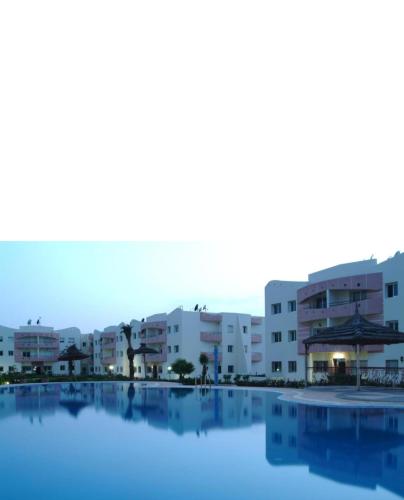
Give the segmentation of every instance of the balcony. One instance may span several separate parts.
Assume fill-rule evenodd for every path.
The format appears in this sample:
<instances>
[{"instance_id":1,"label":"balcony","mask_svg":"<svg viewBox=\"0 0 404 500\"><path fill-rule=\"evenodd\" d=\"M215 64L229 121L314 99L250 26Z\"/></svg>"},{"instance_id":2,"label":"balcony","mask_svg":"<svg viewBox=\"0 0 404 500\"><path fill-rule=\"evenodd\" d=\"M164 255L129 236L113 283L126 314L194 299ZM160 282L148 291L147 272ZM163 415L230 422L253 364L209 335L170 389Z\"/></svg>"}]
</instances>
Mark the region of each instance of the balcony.
<instances>
[{"instance_id":1,"label":"balcony","mask_svg":"<svg viewBox=\"0 0 404 500\"><path fill-rule=\"evenodd\" d=\"M155 329L166 330L166 322L164 321L146 321L148 322L143 322L141 326L141 331L145 330L146 329Z\"/></svg>"},{"instance_id":2,"label":"balcony","mask_svg":"<svg viewBox=\"0 0 404 500\"><path fill-rule=\"evenodd\" d=\"M22 352L15 352L14 354L14 358L16 362L21 363L44 362L56 362L58 357L58 353L40 354L34 354L29 357L25 357Z\"/></svg>"},{"instance_id":3,"label":"balcony","mask_svg":"<svg viewBox=\"0 0 404 500\"><path fill-rule=\"evenodd\" d=\"M149 363L162 363L167 361L167 353L165 352L161 352L163 353L151 354L147 354L146 357L146 362Z\"/></svg>"},{"instance_id":4,"label":"balcony","mask_svg":"<svg viewBox=\"0 0 404 500\"><path fill-rule=\"evenodd\" d=\"M328 318L337 318L354 316L356 305L357 303L359 306L359 311L362 315L379 314L383 312L383 300L381 296L373 296L375 297L370 297L364 300L356 301L347 300L343 301L336 301L332 302L326 307L321 308L300 306L298 310L298 322L307 322L311 321L324 320Z\"/></svg>"},{"instance_id":5,"label":"balcony","mask_svg":"<svg viewBox=\"0 0 404 500\"><path fill-rule=\"evenodd\" d=\"M167 341L167 337L166 332L161 331L161 333L157 335L142 337L141 337L143 341L147 344L165 344Z\"/></svg>"},{"instance_id":6,"label":"balcony","mask_svg":"<svg viewBox=\"0 0 404 500\"><path fill-rule=\"evenodd\" d=\"M205 352L205 353L208 358L209 363L210 362L214 362L214 353L212 352ZM221 362L222 360L222 354L220 351L218 354L218 361Z\"/></svg>"},{"instance_id":7,"label":"balcony","mask_svg":"<svg viewBox=\"0 0 404 500\"><path fill-rule=\"evenodd\" d=\"M252 316L251 319L251 324L254 325L258 325L262 324L262 322L263 318L255 316Z\"/></svg>"},{"instance_id":8,"label":"balcony","mask_svg":"<svg viewBox=\"0 0 404 500\"><path fill-rule=\"evenodd\" d=\"M116 362L116 356L105 356L100 360L102 365L114 365Z\"/></svg>"},{"instance_id":9,"label":"balcony","mask_svg":"<svg viewBox=\"0 0 404 500\"><path fill-rule=\"evenodd\" d=\"M263 357L262 353L258 352L253 352L251 355L251 360L253 363L256 362L261 362L263 358Z\"/></svg>"},{"instance_id":10,"label":"balcony","mask_svg":"<svg viewBox=\"0 0 404 500\"><path fill-rule=\"evenodd\" d=\"M220 323L222 320L222 315L220 314L216 314L204 312L200 312L200 320L202 321L209 322Z\"/></svg>"},{"instance_id":11,"label":"balcony","mask_svg":"<svg viewBox=\"0 0 404 500\"><path fill-rule=\"evenodd\" d=\"M222 333L220 332L201 332L200 335L200 340L204 342L222 343Z\"/></svg>"},{"instance_id":12,"label":"balcony","mask_svg":"<svg viewBox=\"0 0 404 500\"><path fill-rule=\"evenodd\" d=\"M256 344L257 343L262 343L262 335L260 334L252 334L251 337L251 342Z\"/></svg>"}]
</instances>

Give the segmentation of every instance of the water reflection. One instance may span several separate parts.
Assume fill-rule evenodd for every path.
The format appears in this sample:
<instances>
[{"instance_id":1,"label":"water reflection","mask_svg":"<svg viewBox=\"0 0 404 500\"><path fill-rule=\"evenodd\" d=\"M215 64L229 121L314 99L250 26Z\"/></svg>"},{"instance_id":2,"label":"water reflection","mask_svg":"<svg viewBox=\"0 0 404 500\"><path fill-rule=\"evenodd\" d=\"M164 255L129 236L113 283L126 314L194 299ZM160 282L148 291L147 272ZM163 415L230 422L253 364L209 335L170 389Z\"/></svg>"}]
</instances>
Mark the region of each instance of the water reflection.
<instances>
[{"instance_id":1,"label":"water reflection","mask_svg":"<svg viewBox=\"0 0 404 500\"><path fill-rule=\"evenodd\" d=\"M269 465L278 467L294 465L307 466L310 473L335 481L370 489L380 486L404 497L404 479L401 472L404 468L404 412L396 409L361 409L331 408L293 404L278 400L277 394L254 391L228 389L220 390L196 390L189 388L175 388L143 387L139 385L126 383L79 383L75 384L55 384L0 388L0 419L12 417L17 414L35 424L45 425L47 419L59 412L63 412L73 419L80 419L88 409L102 411L132 423L144 422L156 428L169 430L179 435L191 432L202 438L212 430L245 428L258 424L265 425L266 447L266 458Z\"/></svg>"}]
</instances>

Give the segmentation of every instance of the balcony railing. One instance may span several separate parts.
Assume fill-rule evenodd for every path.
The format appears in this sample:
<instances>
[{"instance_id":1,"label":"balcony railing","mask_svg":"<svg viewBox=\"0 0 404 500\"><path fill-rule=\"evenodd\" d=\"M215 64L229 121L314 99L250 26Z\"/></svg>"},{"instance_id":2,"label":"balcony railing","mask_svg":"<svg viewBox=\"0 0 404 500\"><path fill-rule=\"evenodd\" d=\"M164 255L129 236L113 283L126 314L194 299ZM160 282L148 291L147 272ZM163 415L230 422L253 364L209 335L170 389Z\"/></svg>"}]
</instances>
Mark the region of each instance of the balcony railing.
<instances>
[{"instance_id":1,"label":"balcony railing","mask_svg":"<svg viewBox=\"0 0 404 500\"><path fill-rule=\"evenodd\" d=\"M165 330L163 333L163 330L160 334L147 336L141 336L140 338L147 344L163 344L167 342L167 336Z\"/></svg>"},{"instance_id":2,"label":"balcony railing","mask_svg":"<svg viewBox=\"0 0 404 500\"><path fill-rule=\"evenodd\" d=\"M262 353L257 352L253 352L251 356L251 361L254 362L261 362L263 358Z\"/></svg>"},{"instance_id":3,"label":"balcony railing","mask_svg":"<svg viewBox=\"0 0 404 500\"><path fill-rule=\"evenodd\" d=\"M206 342L222 343L222 333L218 332L201 332L200 335L200 340Z\"/></svg>"},{"instance_id":4,"label":"balcony railing","mask_svg":"<svg viewBox=\"0 0 404 500\"><path fill-rule=\"evenodd\" d=\"M146 357L146 362L162 363L167 361L167 353L165 352L161 352L163 353L151 354L147 354Z\"/></svg>"},{"instance_id":5,"label":"balcony railing","mask_svg":"<svg viewBox=\"0 0 404 500\"><path fill-rule=\"evenodd\" d=\"M203 354L206 354L208 358L209 362L213 362L214 360L214 353L210 352L206 352ZM220 351L218 354L218 361L221 362L222 360L222 354Z\"/></svg>"},{"instance_id":6,"label":"balcony railing","mask_svg":"<svg viewBox=\"0 0 404 500\"><path fill-rule=\"evenodd\" d=\"M251 342L254 343L261 343L262 341L262 335L260 334L252 334L251 337Z\"/></svg>"},{"instance_id":7,"label":"balcony railing","mask_svg":"<svg viewBox=\"0 0 404 500\"><path fill-rule=\"evenodd\" d=\"M101 363L101 364L106 365L112 365L116 363L116 356L106 356L100 359Z\"/></svg>"},{"instance_id":8,"label":"balcony railing","mask_svg":"<svg viewBox=\"0 0 404 500\"><path fill-rule=\"evenodd\" d=\"M14 357L16 362L22 363L43 362L56 362L58 357L58 354L46 354L32 355L28 357L23 356L23 354L19 352L15 352Z\"/></svg>"}]
</instances>

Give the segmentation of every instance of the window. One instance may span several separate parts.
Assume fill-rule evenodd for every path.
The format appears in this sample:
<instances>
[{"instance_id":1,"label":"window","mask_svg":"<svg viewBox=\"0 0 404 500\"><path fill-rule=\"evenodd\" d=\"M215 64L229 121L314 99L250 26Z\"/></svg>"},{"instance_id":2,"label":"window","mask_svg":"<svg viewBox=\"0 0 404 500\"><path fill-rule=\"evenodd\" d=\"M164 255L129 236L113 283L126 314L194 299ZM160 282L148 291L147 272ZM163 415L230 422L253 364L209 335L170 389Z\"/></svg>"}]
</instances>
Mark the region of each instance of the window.
<instances>
[{"instance_id":1,"label":"window","mask_svg":"<svg viewBox=\"0 0 404 500\"><path fill-rule=\"evenodd\" d=\"M274 432L273 434L272 432L272 443L275 444L282 444L282 434L278 432Z\"/></svg>"},{"instance_id":2,"label":"window","mask_svg":"<svg viewBox=\"0 0 404 500\"><path fill-rule=\"evenodd\" d=\"M386 360L386 373L394 373L398 371L398 360L396 359L392 359L394 360Z\"/></svg>"},{"instance_id":3,"label":"window","mask_svg":"<svg viewBox=\"0 0 404 500\"><path fill-rule=\"evenodd\" d=\"M272 364L272 372L281 372L282 370L282 362L280 361L273 361Z\"/></svg>"},{"instance_id":4,"label":"window","mask_svg":"<svg viewBox=\"0 0 404 500\"><path fill-rule=\"evenodd\" d=\"M0 372L3 372L4 371L4 367L2 366L0 366Z\"/></svg>"},{"instance_id":5,"label":"window","mask_svg":"<svg viewBox=\"0 0 404 500\"><path fill-rule=\"evenodd\" d=\"M233 345L228 345L227 348L228 352L231 353L233 352Z\"/></svg>"},{"instance_id":6,"label":"window","mask_svg":"<svg viewBox=\"0 0 404 500\"><path fill-rule=\"evenodd\" d=\"M272 341L273 343L277 343L282 341L282 333L279 331L275 332L272 332Z\"/></svg>"},{"instance_id":7,"label":"window","mask_svg":"<svg viewBox=\"0 0 404 500\"><path fill-rule=\"evenodd\" d=\"M29 351L23 351L23 358L30 358L31 352Z\"/></svg>"},{"instance_id":8,"label":"window","mask_svg":"<svg viewBox=\"0 0 404 500\"><path fill-rule=\"evenodd\" d=\"M133 335L133 339L136 339L136 332L134 332Z\"/></svg>"},{"instance_id":9,"label":"window","mask_svg":"<svg viewBox=\"0 0 404 500\"><path fill-rule=\"evenodd\" d=\"M318 372L327 372L328 370L328 361L314 361L313 364L313 372L317 373Z\"/></svg>"},{"instance_id":10,"label":"window","mask_svg":"<svg viewBox=\"0 0 404 500\"><path fill-rule=\"evenodd\" d=\"M138 373L141 373L142 369L141 370L141 366L138 366Z\"/></svg>"},{"instance_id":11,"label":"window","mask_svg":"<svg viewBox=\"0 0 404 500\"><path fill-rule=\"evenodd\" d=\"M288 412L289 418L296 418L297 416L297 407L295 406L289 406L289 408Z\"/></svg>"},{"instance_id":12,"label":"window","mask_svg":"<svg viewBox=\"0 0 404 500\"><path fill-rule=\"evenodd\" d=\"M65 365L61 365L60 368L61 371L65 371Z\"/></svg>"},{"instance_id":13,"label":"window","mask_svg":"<svg viewBox=\"0 0 404 500\"><path fill-rule=\"evenodd\" d=\"M228 365L228 373L234 373L234 365Z\"/></svg>"},{"instance_id":14,"label":"window","mask_svg":"<svg viewBox=\"0 0 404 500\"><path fill-rule=\"evenodd\" d=\"M293 342L296 341L296 330L289 330L288 333L288 340L289 342Z\"/></svg>"},{"instance_id":15,"label":"window","mask_svg":"<svg viewBox=\"0 0 404 500\"><path fill-rule=\"evenodd\" d=\"M288 312L292 312L296 311L296 300L290 300L292 301L288 301Z\"/></svg>"},{"instance_id":16,"label":"window","mask_svg":"<svg viewBox=\"0 0 404 500\"><path fill-rule=\"evenodd\" d=\"M289 435L288 444L288 446L292 448L296 448L297 444L296 436L292 435Z\"/></svg>"},{"instance_id":17,"label":"window","mask_svg":"<svg viewBox=\"0 0 404 500\"><path fill-rule=\"evenodd\" d=\"M390 283L387 283L385 286L385 294L386 298L390 298L398 295L398 282L394 282Z\"/></svg>"},{"instance_id":18,"label":"window","mask_svg":"<svg viewBox=\"0 0 404 500\"><path fill-rule=\"evenodd\" d=\"M1 335L0 337L0 342L4 341L3 340L3 337Z\"/></svg>"},{"instance_id":19,"label":"window","mask_svg":"<svg viewBox=\"0 0 404 500\"><path fill-rule=\"evenodd\" d=\"M297 371L297 362L295 361L289 361L288 364L288 371L289 373L293 373Z\"/></svg>"},{"instance_id":20,"label":"window","mask_svg":"<svg viewBox=\"0 0 404 500\"><path fill-rule=\"evenodd\" d=\"M179 325L174 325L174 331L175 333L179 332Z\"/></svg>"},{"instance_id":21,"label":"window","mask_svg":"<svg viewBox=\"0 0 404 500\"><path fill-rule=\"evenodd\" d=\"M397 320L389 320L391 321L386 321L386 326L390 327L391 328L396 331L399 331L399 324Z\"/></svg>"},{"instance_id":22,"label":"window","mask_svg":"<svg viewBox=\"0 0 404 500\"><path fill-rule=\"evenodd\" d=\"M243 333L248 333L248 330L247 326L243 326Z\"/></svg>"},{"instance_id":23,"label":"window","mask_svg":"<svg viewBox=\"0 0 404 500\"><path fill-rule=\"evenodd\" d=\"M87 343L86 345L86 342L83 342L82 345L84 347L86 347Z\"/></svg>"},{"instance_id":24,"label":"window","mask_svg":"<svg viewBox=\"0 0 404 500\"><path fill-rule=\"evenodd\" d=\"M168 353L171 353L171 346L168 346Z\"/></svg>"},{"instance_id":25,"label":"window","mask_svg":"<svg viewBox=\"0 0 404 500\"><path fill-rule=\"evenodd\" d=\"M66 341L64 339L60 339L60 343L64 343ZM96 341L96 343L97 343L97 342Z\"/></svg>"},{"instance_id":26,"label":"window","mask_svg":"<svg viewBox=\"0 0 404 500\"><path fill-rule=\"evenodd\" d=\"M227 325L227 333L233 333L234 331L234 325Z\"/></svg>"},{"instance_id":27,"label":"window","mask_svg":"<svg viewBox=\"0 0 404 500\"><path fill-rule=\"evenodd\" d=\"M179 352L179 347L180 346L176 345L174 347L174 352L177 353Z\"/></svg>"},{"instance_id":28,"label":"window","mask_svg":"<svg viewBox=\"0 0 404 500\"><path fill-rule=\"evenodd\" d=\"M275 303L271 305L271 308L272 314L280 314L281 312L281 303Z\"/></svg>"},{"instance_id":29,"label":"window","mask_svg":"<svg viewBox=\"0 0 404 500\"><path fill-rule=\"evenodd\" d=\"M221 365L218 365L218 374L221 374L222 373L222 369Z\"/></svg>"},{"instance_id":30,"label":"window","mask_svg":"<svg viewBox=\"0 0 404 500\"><path fill-rule=\"evenodd\" d=\"M0 351L0 356L3 356L3 351Z\"/></svg>"},{"instance_id":31,"label":"window","mask_svg":"<svg viewBox=\"0 0 404 500\"><path fill-rule=\"evenodd\" d=\"M280 404L273 404L272 407L272 415L275 416L282 416L282 405Z\"/></svg>"},{"instance_id":32,"label":"window","mask_svg":"<svg viewBox=\"0 0 404 500\"><path fill-rule=\"evenodd\" d=\"M320 309L327 308L327 301L325 296L320 297L316 298L315 303L315 307L316 309Z\"/></svg>"},{"instance_id":33,"label":"window","mask_svg":"<svg viewBox=\"0 0 404 500\"><path fill-rule=\"evenodd\" d=\"M246 345L244 345L244 352L247 353L248 351L248 346Z\"/></svg>"},{"instance_id":34,"label":"window","mask_svg":"<svg viewBox=\"0 0 404 500\"><path fill-rule=\"evenodd\" d=\"M169 335L171 332L171 326L168 326L167 330Z\"/></svg>"}]
</instances>

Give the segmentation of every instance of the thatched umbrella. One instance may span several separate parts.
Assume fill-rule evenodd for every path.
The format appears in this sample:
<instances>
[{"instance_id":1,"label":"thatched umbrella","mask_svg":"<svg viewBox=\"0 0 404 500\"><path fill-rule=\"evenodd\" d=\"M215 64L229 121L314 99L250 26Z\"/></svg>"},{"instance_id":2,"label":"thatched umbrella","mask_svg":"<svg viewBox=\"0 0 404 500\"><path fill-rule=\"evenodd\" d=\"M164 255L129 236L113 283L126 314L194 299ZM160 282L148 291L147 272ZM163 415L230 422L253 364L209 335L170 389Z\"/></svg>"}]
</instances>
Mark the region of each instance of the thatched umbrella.
<instances>
[{"instance_id":1,"label":"thatched umbrella","mask_svg":"<svg viewBox=\"0 0 404 500\"><path fill-rule=\"evenodd\" d=\"M355 314L343 324L322 329L319 333L307 338L303 340L306 352L305 363L305 382L307 386L307 358L310 345L316 344L337 345L349 345L355 347L356 355L356 382L357 390L360 390L360 372L359 351L360 345L389 345L393 344L404 343L404 333L396 331L392 328L369 321L359 314L357 303Z\"/></svg>"},{"instance_id":2,"label":"thatched umbrella","mask_svg":"<svg viewBox=\"0 0 404 500\"><path fill-rule=\"evenodd\" d=\"M74 367L73 362L76 361L82 360L90 357L89 355L85 354L78 349L75 344L73 344L65 349L58 357L58 361L68 361L69 369L69 375L73 375L73 371Z\"/></svg>"},{"instance_id":3,"label":"thatched umbrella","mask_svg":"<svg viewBox=\"0 0 404 500\"><path fill-rule=\"evenodd\" d=\"M146 361L146 354L158 354L158 351L149 347L147 347L145 343L141 343L139 348L134 350L134 354L137 355L142 355L143 357L143 361L145 374L145 378L147 378Z\"/></svg>"}]
</instances>

